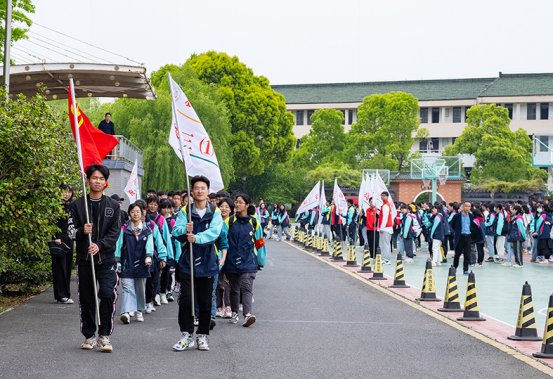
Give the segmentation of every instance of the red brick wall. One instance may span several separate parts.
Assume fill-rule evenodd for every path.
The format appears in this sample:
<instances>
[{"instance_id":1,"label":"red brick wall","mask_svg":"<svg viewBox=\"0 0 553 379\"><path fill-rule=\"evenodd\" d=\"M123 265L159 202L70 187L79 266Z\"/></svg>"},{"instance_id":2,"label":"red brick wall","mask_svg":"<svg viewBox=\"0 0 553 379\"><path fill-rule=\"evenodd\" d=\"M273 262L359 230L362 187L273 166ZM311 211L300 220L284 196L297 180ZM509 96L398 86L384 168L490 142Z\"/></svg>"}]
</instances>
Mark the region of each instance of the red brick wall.
<instances>
[{"instance_id":1,"label":"red brick wall","mask_svg":"<svg viewBox=\"0 0 553 379\"><path fill-rule=\"evenodd\" d=\"M395 192L396 196L393 200L407 203L412 202L421 191L430 190L430 188L426 189L421 180L393 180L390 185L391 191ZM446 202L461 202L463 181L457 180L452 180L443 185L438 184L438 193L443 197ZM440 200L439 195L437 200Z\"/></svg>"}]
</instances>

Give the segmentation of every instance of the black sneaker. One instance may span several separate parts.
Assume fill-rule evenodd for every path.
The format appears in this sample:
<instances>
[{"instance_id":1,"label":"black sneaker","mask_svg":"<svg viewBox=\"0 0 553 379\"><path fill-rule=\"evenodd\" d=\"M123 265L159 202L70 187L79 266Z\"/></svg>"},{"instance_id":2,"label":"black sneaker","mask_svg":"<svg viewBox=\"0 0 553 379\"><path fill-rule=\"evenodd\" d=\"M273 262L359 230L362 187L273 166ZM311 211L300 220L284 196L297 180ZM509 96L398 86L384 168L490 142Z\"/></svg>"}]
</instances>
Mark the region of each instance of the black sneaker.
<instances>
[{"instance_id":1,"label":"black sneaker","mask_svg":"<svg viewBox=\"0 0 553 379\"><path fill-rule=\"evenodd\" d=\"M166 296L166 298L168 302L172 302L174 301L174 297L173 297L172 293L168 292Z\"/></svg>"},{"instance_id":2,"label":"black sneaker","mask_svg":"<svg viewBox=\"0 0 553 379\"><path fill-rule=\"evenodd\" d=\"M494 258L490 257L484 262L494 262Z\"/></svg>"},{"instance_id":3,"label":"black sneaker","mask_svg":"<svg viewBox=\"0 0 553 379\"><path fill-rule=\"evenodd\" d=\"M213 330L216 325L216 321L214 319L210 319L210 324L209 329L212 330Z\"/></svg>"}]
</instances>

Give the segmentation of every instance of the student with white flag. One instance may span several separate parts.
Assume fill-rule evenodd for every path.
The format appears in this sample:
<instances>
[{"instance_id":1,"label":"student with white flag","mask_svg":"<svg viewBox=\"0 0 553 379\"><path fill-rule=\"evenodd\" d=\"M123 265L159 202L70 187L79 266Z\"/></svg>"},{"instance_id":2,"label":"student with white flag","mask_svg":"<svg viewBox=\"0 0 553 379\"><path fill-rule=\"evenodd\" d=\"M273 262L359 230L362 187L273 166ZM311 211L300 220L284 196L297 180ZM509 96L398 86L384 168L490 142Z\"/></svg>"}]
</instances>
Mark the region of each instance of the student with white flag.
<instances>
[{"instance_id":1,"label":"student with white flag","mask_svg":"<svg viewBox=\"0 0 553 379\"><path fill-rule=\"evenodd\" d=\"M138 163L136 159L128 181L124 190L125 193L128 197L131 204L135 202L136 200L140 199L140 192L138 180Z\"/></svg>"},{"instance_id":2,"label":"student with white flag","mask_svg":"<svg viewBox=\"0 0 553 379\"><path fill-rule=\"evenodd\" d=\"M338 233L340 238L340 241L344 241L344 232L343 228L345 224L345 220L344 216L348 208L348 205L344 195L337 182L337 178L335 178L333 193L333 200L335 207L335 213L339 219L339 223L337 226L339 229Z\"/></svg>"}]
</instances>

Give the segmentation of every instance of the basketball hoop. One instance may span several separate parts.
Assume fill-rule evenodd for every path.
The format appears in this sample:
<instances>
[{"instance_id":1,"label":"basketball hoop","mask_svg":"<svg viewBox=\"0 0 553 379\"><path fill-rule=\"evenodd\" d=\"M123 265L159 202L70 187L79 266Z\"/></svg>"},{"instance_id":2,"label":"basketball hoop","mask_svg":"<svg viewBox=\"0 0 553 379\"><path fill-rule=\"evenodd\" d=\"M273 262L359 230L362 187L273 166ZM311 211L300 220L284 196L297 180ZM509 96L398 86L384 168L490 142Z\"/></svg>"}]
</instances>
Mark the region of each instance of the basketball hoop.
<instances>
[{"instance_id":1,"label":"basketball hoop","mask_svg":"<svg viewBox=\"0 0 553 379\"><path fill-rule=\"evenodd\" d=\"M430 188L431 180L432 179L424 179L422 180L424 188Z\"/></svg>"},{"instance_id":2,"label":"basketball hoop","mask_svg":"<svg viewBox=\"0 0 553 379\"><path fill-rule=\"evenodd\" d=\"M445 185L445 184L447 180L447 173L440 173L438 178L439 180L440 185Z\"/></svg>"}]
</instances>

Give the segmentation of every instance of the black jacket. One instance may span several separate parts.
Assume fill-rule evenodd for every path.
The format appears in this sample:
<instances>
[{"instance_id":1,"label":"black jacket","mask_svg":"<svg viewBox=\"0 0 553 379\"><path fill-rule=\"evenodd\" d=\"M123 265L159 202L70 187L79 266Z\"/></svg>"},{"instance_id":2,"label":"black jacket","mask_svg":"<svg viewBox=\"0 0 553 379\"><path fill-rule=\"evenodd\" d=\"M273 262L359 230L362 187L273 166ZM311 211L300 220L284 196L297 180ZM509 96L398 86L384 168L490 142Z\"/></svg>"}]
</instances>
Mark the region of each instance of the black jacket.
<instances>
[{"instance_id":1,"label":"black jacket","mask_svg":"<svg viewBox=\"0 0 553 379\"><path fill-rule=\"evenodd\" d=\"M454 243L455 249L460 241L461 232L462 228L462 211L453 216L451 223L451 226L454 233ZM474 221L474 217L472 213L468 213L470 222L469 226L472 244L478 242L481 238L480 234L481 232L479 227Z\"/></svg>"},{"instance_id":2,"label":"black jacket","mask_svg":"<svg viewBox=\"0 0 553 379\"><path fill-rule=\"evenodd\" d=\"M120 206L118 202L106 196L102 196L99 206L98 219L94 219L90 200L87 201L89 210L90 221L93 225L92 236L92 242L97 244L100 250L101 259L107 263L114 262L114 257L115 245L120 233ZM86 222L85 199L81 197L70 205L70 214L68 222L68 235L76 241L77 263L83 265L90 264L90 260L87 259L89 242L88 237L83 231L83 227ZM97 261L97 253L95 260Z\"/></svg>"}]
</instances>

